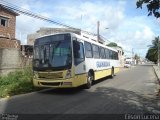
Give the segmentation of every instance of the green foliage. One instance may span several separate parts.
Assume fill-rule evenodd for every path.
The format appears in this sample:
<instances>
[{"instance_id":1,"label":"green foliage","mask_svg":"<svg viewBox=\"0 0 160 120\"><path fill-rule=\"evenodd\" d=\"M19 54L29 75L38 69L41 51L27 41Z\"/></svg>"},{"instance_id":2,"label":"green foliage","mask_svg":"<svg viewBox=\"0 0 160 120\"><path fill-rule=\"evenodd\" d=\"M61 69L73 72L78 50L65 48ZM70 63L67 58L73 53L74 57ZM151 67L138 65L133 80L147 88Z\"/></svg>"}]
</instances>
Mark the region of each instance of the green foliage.
<instances>
[{"instance_id":1,"label":"green foliage","mask_svg":"<svg viewBox=\"0 0 160 120\"><path fill-rule=\"evenodd\" d=\"M152 45L148 50L146 56L147 59L156 63L158 59L158 46L160 49L160 42L159 35L157 38L156 36L154 40L152 40Z\"/></svg>"},{"instance_id":2,"label":"green foliage","mask_svg":"<svg viewBox=\"0 0 160 120\"><path fill-rule=\"evenodd\" d=\"M122 47L117 45L117 43L112 42L108 44L105 46L114 47L118 47L122 49L123 50ZM124 50L123 52L122 50L122 56L124 54Z\"/></svg>"},{"instance_id":3,"label":"green foliage","mask_svg":"<svg viewBox=\"0 0 160 120\"><path fill-rule=\"evenodd\" d=\"M12 96L13 95L25 93L29 92L34 91L36 90L33 85L31 81L32 81L32 72L31 68L25 68L24 70L18 71L17 71L10 73L6 76L1 76L0 79L0 97Z\"/></svg>"},{"instance_id":4,"label":"green foliage","mask_svg":"<svg viewBox=\"0 0 160 120\"><path fill-rule=\"evenodd\" d=\"M158 59L158 56L157 49L152 48L154 49L150 48L147 53L146 56L147 59L156 63Z\"/></svg>"},{"instance_id":5,"label":"green foliage","mask_svg":"<svg viewBox=\"0 0 160 120\"><path fill-rule=\"evenodd\" d=\"M106 46L113 47L117 47L117 44L113 42L110 43Z\"/></svg>"},{"instance_id":6,"label":"green foliage","mask_svg":"<svg viewBox=\"0 0 160 120\"><path fill-rule=\"evenodd\" d=\"M160 6L160 0L138 0L136 4L137 6L137 8L141 8L142 10L142 5L145 4L146 4L148 11L148 16L152 15L152 14L157 18L159 18L160 16L160 10L159 12Z\"/></svg>"},{"instance_id":7,"label":"green foliage","mask_svg":"<svg viewBox=\"0 0 160 120\"><path fill-rule=\"evenodd\" d=\"M134 59L139 60L140 58L140 56L139 56L136 54L135 53Z\"/></svg>"}]
</instances>

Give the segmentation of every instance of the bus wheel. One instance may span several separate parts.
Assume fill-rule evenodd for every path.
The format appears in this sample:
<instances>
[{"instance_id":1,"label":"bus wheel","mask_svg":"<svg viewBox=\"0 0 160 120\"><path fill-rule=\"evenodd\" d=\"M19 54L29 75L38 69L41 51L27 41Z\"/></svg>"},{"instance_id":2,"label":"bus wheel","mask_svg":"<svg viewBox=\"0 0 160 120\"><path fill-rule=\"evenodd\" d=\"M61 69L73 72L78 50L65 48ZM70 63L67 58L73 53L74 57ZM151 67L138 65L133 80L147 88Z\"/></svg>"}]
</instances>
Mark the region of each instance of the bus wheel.
<instances>
[{"instance_id":1,"label":"bus wheel","mask_svg":"<svg viewBox=\"0 0 160 120\"><path fill-rule=\"evenodd\" d=\"M87 89L91 88L93 80L93 76L89 71L87 79L87 83L85 85L85 89Z\"/></svg>"},{"instance_id":2,"label":"bus wheel","mask_svg":"<svg viewBox=\"0 0 160 120\"><path fill-rule=\"evenodd\" d=\"M111 74L111 78L115 77L114 76L114 68L112 68Z\"/></svg>"}]
</instances>

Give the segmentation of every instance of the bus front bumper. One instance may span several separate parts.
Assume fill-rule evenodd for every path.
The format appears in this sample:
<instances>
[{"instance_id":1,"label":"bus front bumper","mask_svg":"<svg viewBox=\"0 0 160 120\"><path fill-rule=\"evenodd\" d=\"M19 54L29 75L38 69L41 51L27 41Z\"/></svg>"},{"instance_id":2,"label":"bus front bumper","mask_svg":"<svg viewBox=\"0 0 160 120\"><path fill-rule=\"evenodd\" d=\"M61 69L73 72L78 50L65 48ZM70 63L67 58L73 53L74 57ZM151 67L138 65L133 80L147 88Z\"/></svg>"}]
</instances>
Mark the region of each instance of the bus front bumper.
<instances>
[{"instance_id":1,"label":"bus front bumper","mask_svg":"<svg viewBox=\"0 0 160 120\"><path fill-rule=\"evenodd\" d=\"M73 82L75 80L72 78L68 79L62 80L49 80L45 79L47 80L42 79L44 80L38 79L33 79L33 85L36 87L48 87L59 88L63 88L76 87Z\"/></svg>"},{"instance_id":2,"label":"bus front bumper","mask_svg":"<svg viewBox=\"0 0 160 120\"><path fill-rule=\"evenodd\" d=\"M60 79L56 80L49 79L45 79L41 80L43 79L38 79L34 78L33 81L33 85L36 87L45 87L60 88L68 88L77 87L86 83L86 75L84 75L80 77L76 76L78 77L74 77L67 79L62 79L58 80Z\"/></svg>"}]
</instances>

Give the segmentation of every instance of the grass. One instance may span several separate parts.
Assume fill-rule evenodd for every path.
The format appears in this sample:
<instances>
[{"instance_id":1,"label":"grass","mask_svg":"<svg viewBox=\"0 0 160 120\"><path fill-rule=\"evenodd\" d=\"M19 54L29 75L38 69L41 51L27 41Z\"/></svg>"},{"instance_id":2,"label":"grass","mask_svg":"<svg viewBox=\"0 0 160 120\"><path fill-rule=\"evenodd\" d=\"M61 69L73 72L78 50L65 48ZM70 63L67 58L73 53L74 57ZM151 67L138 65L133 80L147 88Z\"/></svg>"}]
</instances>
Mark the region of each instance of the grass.
<instances>
[{"instance_id":1,"label":"grass","mask_svg":"<svg viewBox=\"0 0 160 120\"><path fill-rule=\"evenodd\" d=\"M34 88L34 87L32 83L32 69L30 68L24 68L23 70L19 71L17 71L10 73L6 76L0 76L0 98L5 97L12 96L14 95L26 93L38 90L39 89Z\"/></svg>"}]
</instances>

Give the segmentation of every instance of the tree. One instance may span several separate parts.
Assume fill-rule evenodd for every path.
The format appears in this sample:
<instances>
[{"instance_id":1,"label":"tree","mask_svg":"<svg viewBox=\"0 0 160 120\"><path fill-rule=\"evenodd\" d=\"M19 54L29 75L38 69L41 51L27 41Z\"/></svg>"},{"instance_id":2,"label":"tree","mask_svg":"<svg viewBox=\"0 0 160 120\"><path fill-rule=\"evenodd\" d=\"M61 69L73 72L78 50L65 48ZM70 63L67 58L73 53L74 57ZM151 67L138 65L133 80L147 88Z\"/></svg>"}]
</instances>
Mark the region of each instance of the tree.
<instances>
[{"instance_id":1,"label":"tree","mask_svg":"<svg viewBox=\"0 0 160 120\"><path fill-rule=\"evenodd\" d=\"M118 45L116 43L112 42L110 43L106 46L113 47L117 47Z\"/></svg>"},{"instance_id":2,"label":"tree","mask_svg":"<svg viewBox=\"0 0 160 120\"><path fill-rule=\"evenodd\" d=\"M135 53L134 59L137 59L137 61L140 57L136 54Z\"/></svg>"},{"instance_id":3,"label":"tree","mask_svg":"<svg viewBox=\"0 0 160 120\"><path fill-rule=\"evenodd\" d=\"M160 16L160 0L139 0L136 2L137 8L141 8L142 10L142 5L145 4L146 4L148 11L148 16L149 16L153 14L156 18L159 18Z\"/></svg>"},{"instance_id":4,"label":"tree","mask_svg":"<svg viewBox=\"0 0 160 120\"><path fill-rule=\"evenodd\" d=\"M117 43L112 42L108 44L105 46L114 47L118 47L122 49L122 54L123 56L124 52L121 46L118 46Z\"/></svg>"},{"instance_id":5,"label":"tree","mask_svg":"<svg viewBox=\"0 0 160 120\"><path fill-rule=\"evenodd\" d=\"M148 50L146 56L147 59L156 63L158 59L158 46L160 49L160 42L159 41L160 39L158 35L157 38L156 36L154 40L152 40L152 44L150 48Z\"/></svg>"},{"instance_id":6,"label":"tree","mask_svg":"<svg viewBox=\"0 0 160 120\"><path fill-rule=\"evenodd\" d=\"M136 54L135 53L134 59L136 60L136 64L138 64L139 59L140 61L140 56L139 56Z\"/></svg>"}]
</instances>

